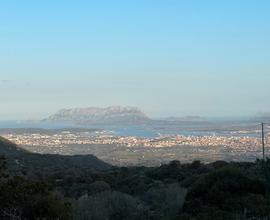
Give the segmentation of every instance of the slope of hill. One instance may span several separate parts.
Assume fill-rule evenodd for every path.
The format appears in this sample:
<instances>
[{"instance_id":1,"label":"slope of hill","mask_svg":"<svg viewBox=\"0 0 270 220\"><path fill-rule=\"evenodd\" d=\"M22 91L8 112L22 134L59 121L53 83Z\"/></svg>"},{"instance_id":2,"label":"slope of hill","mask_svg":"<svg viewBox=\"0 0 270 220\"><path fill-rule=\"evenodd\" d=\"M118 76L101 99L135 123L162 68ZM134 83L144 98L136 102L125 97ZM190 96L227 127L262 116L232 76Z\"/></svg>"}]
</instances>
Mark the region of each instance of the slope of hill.
<instances>
[{"instance_id":1,"label":"slope of hill","mask_svg":"<svg viewBox=\"0 0 270 220\"><path fill-rule=\"evenodd\" d=\"M112 107L102 108L91 107L87 108L79 108L63 109L43 120L47 122L68 122L82 124L138 124L143 123L149 121L149 118L139 109L135 107L131 107L111 106Z\"/></svg>"},{"instance_id":2,"label":"slope of hill","mask_svg":"<svg viewBox=\"0 0 270 220\"><path fill-rule=\"evenodd\" d=\"M64 170L67 168L94 170L106 170L112 166L100 160L96 157L92 155L84 155L68 156L58 155L44 154L44 155L32 153L29 152L20 148L13 143L1 137L0 138L0 155L7 157L7 163L8 167L14 170L29 170L37 172L38 171L42 172L44 170L59 171Z\"/></svg>"}]
</instances>

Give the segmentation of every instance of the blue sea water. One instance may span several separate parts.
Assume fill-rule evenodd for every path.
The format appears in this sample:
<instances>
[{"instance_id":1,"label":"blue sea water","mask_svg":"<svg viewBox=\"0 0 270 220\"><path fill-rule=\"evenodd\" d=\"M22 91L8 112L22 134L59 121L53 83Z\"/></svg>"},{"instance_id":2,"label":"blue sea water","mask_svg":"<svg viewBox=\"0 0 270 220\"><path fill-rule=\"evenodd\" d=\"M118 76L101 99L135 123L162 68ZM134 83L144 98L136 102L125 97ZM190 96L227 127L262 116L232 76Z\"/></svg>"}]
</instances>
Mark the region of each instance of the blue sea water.
<instances>
[{"instance_id":1,"label":"blue sea water","mask_svg":"<svg viewBox=\"0 0 270 220\"><path fill-rule=\"evenodd\" d=\"M173 135L196 136L246 136L255 137L259 134L254 133L244 134L238 133L233 135L227 132L203 131L190 131L183 129L179 130L171 129L162 130L154 129L150 127L146 126L96 126L87 126L87 128L94 128L103 129L110 134L117 136L133 136L147 138L155 138L161 135ZM66 128L79 127L73 124L63 123L52 123L36 121L0 121L0 128L34 128L55 129Z\"/></svg>"}]
</instances>

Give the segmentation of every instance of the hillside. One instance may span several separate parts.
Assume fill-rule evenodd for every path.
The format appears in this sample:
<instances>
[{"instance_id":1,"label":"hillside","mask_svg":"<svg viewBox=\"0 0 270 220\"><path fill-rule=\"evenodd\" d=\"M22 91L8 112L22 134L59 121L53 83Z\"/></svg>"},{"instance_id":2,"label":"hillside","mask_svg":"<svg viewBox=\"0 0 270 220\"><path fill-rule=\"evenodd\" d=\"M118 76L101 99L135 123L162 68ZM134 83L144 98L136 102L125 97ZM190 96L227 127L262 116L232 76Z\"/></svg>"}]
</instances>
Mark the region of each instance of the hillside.
<instances>
[{"instance_id":1,"label":"hillside","mask_svg":"<svg viewBox=\"0 0 270 220\"><path fill-rule=\"evenodd\" d=\"M15 171L22 170L29 170L37 172L42 172L46 170L51 171L56 170L60 171L69 168L91 170L102 170L110 168L111 166L92 155L83 155L69 156L46 154L42 155L29 152L20 148L14 144L4 138L0 137L0 155L7 157L8 167Z\"/></svg>"}]
</instances>

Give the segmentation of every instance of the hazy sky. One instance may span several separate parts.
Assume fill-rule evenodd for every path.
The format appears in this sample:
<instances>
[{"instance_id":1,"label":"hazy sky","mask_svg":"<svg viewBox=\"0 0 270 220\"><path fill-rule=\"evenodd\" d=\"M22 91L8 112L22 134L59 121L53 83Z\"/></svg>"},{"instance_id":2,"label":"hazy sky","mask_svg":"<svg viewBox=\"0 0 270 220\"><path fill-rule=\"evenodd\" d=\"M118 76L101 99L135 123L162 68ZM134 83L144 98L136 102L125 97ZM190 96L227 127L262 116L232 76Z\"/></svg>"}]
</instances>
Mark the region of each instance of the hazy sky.
<instances>
[{"instance_id":1,"label":"hazy sky","mask_svg":"<svg viewBox=\"0 0 270 220\"><path fill-rule=\"evenodd\" d=\"M154 117L194 115L211 116L242 116L255 114L259 112L270 112L270 1L266 0L158 0L69 0L23 0L2 0L0 6L0 119L36 119L45 117L61 108L76 107L119 105L139 106L149 115Z\"/></svg>"}]
</instances>

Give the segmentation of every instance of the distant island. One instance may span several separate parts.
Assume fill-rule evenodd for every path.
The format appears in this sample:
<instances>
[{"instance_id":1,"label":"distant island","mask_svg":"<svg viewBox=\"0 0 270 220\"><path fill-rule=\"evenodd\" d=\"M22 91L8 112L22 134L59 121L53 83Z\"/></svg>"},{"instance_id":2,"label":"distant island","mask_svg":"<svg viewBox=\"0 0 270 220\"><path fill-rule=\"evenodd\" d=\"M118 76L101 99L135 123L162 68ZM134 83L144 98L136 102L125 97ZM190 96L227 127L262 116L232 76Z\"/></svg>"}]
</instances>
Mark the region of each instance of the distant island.
<instances>
[{"instance_id":1,"label":"distant island","mask_svg":"<svg viewBox=\"0 0 270 220\"><path fill-rule=\"evenodd\" d=\"M143 113L139 108L133 107L112 106L104 108L93 107L83 108L78 108L62 109L42 121L46 122L66 122L80 124L142 124L150 121L150 118Z\"/></svg>"},{"instance_id":2,"label":"distant island","mask_svg":"<svg viewBox=\"0 0 270 220\"><path fill-rule=\"evenodd\" d=\"M156 119L151 118L145 114L142 110L137 107L123 106L111 106L103 108L97 107L75 108L70 108L62 109L46 118L41 121L46 122L67 123L83 125L132 125L153 124L164 122L206 122L208 119L198 116L174 117L168 117L164 118Z\"/></svg>"}]
</instances>

